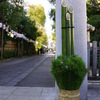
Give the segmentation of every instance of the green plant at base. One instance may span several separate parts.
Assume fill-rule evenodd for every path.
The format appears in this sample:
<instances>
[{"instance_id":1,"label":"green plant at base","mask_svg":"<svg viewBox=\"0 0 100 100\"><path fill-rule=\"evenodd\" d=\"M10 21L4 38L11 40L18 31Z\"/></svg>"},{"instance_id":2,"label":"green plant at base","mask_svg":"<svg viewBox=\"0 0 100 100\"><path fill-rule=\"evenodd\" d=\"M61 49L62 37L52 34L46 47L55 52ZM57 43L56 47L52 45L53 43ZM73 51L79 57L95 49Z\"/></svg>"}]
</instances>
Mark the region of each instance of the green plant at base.
<instances>
[{"instance_id":1,"label":"green plant at base","mask_svg":"<svg viewBox=\"0 0 100 100\"><path fill-rule=\"evenodd\" d=\"M79 89L82 83L87 72L87 69L85 68L85 64L81 57L80 57L77 55L72 55L74 56L70 56L68 59L66 56L58 56L57 59L53 60L52 59L52 63L51 72L56 81L59 88L65 90L75 90Z\"/></svg>"}]
</instances>

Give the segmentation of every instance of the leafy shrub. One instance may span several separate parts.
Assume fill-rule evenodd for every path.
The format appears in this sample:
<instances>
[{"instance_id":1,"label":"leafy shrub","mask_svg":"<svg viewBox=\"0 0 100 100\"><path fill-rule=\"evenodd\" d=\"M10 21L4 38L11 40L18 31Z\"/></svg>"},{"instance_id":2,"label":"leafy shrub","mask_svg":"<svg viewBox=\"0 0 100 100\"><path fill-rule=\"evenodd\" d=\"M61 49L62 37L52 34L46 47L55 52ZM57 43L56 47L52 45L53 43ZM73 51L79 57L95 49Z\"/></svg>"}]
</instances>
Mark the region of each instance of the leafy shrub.
<instances>
[{"instance_id":1,"label":"leafy shrub","mask_svg":"<svg viewBox=\"0 0 100 100\"><path fill-rule=\"evenodd\" d=\"M65 90L75 90L79 89L82 83L87 72L87 69L85 68L85 64L81 57L78 56L78 55L74 55L68 58L65 56L58 56L57 59L52 60L52 63L51 72L53 75L56 81L59 88Z\"/></svg>"},{"instance_id":2,"label":"leafy shrub","mask_svg":"<svg viewBox=\"0 0 100 100\"><path fill-rule=\"evenodd\" d=\"M16 51L4 51L3 54L3 58L6 59L12 57L16 57L17 55Z\"/></svg>"}]
</instances>

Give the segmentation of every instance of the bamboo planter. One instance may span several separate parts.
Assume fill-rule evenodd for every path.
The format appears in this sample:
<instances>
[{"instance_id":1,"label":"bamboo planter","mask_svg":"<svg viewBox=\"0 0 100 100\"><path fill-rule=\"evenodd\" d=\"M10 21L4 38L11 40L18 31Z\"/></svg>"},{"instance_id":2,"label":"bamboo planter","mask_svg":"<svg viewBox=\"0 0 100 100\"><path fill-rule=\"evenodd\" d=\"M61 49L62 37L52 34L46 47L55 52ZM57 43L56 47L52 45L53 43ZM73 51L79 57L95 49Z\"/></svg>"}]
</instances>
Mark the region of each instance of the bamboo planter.
<instances>
[{"instance_id":1,"label":"bamboo planter","mask_svg":"<svg viewBox=\"0 0 100 100\"><path fill-rule=\"evenodd\" d=\"M80 96L79 98L80 94L80 90L78 90L80 89L71 91L65 90L63 90L59 89L59 100L79 100Z\"/></svg>"}]
</instances>

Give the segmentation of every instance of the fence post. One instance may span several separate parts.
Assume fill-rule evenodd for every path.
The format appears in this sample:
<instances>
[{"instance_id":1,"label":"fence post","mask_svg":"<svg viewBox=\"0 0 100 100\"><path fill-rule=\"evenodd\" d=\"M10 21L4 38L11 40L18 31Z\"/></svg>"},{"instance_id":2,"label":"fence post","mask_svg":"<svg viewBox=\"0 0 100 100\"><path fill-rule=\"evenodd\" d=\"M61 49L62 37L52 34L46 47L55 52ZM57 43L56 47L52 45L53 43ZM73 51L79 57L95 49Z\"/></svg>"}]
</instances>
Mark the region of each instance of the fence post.
<instances>
[{"instance_id":1,"label":"fence post","mask_svg":"<svg viewBox=\"0 0 100 100\"><path fill-rule=\"evenodd\" d=\"M96 76L97 72L97 41L93 41L93 61L92 74L94 76Z\"/></svg>"},{"instance_id":2,"label":"fence post","mask_svg":"<svg viewBox=\"0 0 100 100\"><path fill-rule=\"evenodd\" d=\"M87 45L87 56L88 60L87 58L88 71L88 78L90 74L90 42L88 40Z\"/></svg>"},{"instance_id":3,"label":"fence post","mask_svg":"<svg viewBox=\"0 0 100 100\"><path fill-rule=\"evenodd\" d=\"M100 41L99 43L99 77L100 75Z\"/></svg>"}]
</instances>

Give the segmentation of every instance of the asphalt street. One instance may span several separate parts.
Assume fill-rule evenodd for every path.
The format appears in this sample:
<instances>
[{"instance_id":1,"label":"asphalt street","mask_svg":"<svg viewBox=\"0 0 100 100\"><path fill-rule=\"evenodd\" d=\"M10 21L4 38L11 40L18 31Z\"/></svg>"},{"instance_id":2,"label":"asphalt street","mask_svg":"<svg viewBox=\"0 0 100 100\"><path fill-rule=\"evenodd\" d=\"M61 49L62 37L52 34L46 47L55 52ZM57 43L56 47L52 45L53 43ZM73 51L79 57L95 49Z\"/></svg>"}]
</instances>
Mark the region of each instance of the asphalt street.
<instances>
[{"instance_id":1,"label":"asphalt street","mask_svg":"<svg viewBox=\"0 0 100 100\"><path fill-rule=\"evenodd\" d=\"M33 73L36 68L45 61L47 60L45 59L50 59L47 57L51 57L47 54L43 55L35 56L28 57L18 58L11 59L7 61L0 63L0 86L14 86L16 85L31 73ZM50 76L51 78L51 80L53 80L52 76ZM48 70L47 74L49 73L50 74ZM31 84L31 80L27 80L30 81ZM52 58L53 57L49 58L52 59ZM48 77L48 79L47 82L49 79ZM45 75L47 76L49 75ZM51 61L50 62L51 64Z\"/></svg>"},{"instance_id":2,"label":"asphalt street","mask_svg":"<svg viewBox=\"0 0 100 100\"><path fill-rule=\"evenodd\" d=\"M51 60L55 58L53 57L49 57L42 63L34 70L26 77L20 82L16 85L18 86L29 87L31 86L32 87L54 87L55 85L55 83L50 73L51 61Z\"/></svg>"}]
</instances>

